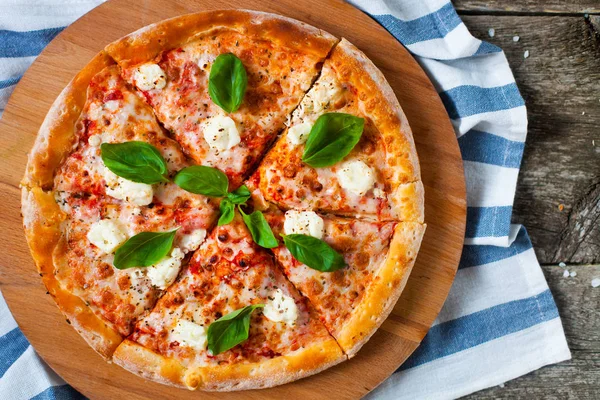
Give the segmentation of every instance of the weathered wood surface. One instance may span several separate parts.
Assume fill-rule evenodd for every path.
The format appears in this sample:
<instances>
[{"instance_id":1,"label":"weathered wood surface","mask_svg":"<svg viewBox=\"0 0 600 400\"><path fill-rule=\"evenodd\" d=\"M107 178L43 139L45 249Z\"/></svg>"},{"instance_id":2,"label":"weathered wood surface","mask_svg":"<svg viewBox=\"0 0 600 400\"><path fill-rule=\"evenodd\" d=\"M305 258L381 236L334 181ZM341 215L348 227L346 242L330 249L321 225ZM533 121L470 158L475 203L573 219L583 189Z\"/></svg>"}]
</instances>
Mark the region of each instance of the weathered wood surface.
<instances>
[{"instance_id":1,"label":"weathered wood surface","mask_svg":"<svg viewBox=\"0 0 600 400\"><path fill-rule=\"evenodd\" d=\"M576 271L577 277L563 278L564 269L558 266L544 266L543 269L559 309L573 358L562 363L540 369L527 375L505 383L503 387L494 387L465 397L465 399L562 399L597 400L600 396L600 288L592 288L591 279L600 277L600 265L567 266L568 271Z\"/></svg>"},{"instance_id":2,"label":"weathered wood surface","mask_svg":"<svg viewBox=\"0 0 600 400\"><path fill-rule=\"evenodd\" d=\"M474 35L502 47L506 53L528 108L529 130L515 204L513 222L525 224L530 233L541 263L600 263L600 231L598 226L600 191L600 80L600 38L589 18L562 16L478 16L462 17ZM494 38L488 35L489 28L495 28ZM515 35L520 37L519 42L512 42ZM525 50L529 50L529 58L524 58Z\"/></svg>"},{"instance_id":3,"label":"weathered wood surface","mask_svg":"<svg viewBox=\"0 0 600 400\"><path fill-rule=\"evenodd\" d=\"M600 0L550 0L546 1L542 0L453 0L454 5L459 12L463 12L484 13L488 14L493 13L526 13L530 14L537 13L550 13L573 14L596 13L600 13Z\"/></svg>"},{"instance_id":4,"label":"weathered wood surface","mask_svg":"<svg viewBox=\"0 0 600 400\"><path fill-rule=\"evenodd\" d=\"M458 9L478 15L463 15L464 21L474 35L504 48L528 107L529 131L517 192L513 222L526 224L540 262L546 264L543 268L560 313L573 358L569 361L546 367L525 376L506 383L504 387L496 387L473 394L467 399L600 399L600 288L592 288L591 279L600 277L600 265L568 265L568 270L578 272L575 278L563 278L563 269L554 264L562 261L575 264L600 263L600 16L583 14L600 11L600 0L549 1L535 0L493 0L481 1L459 0L454 2ZM505 11L535 15L519 15L501 16ZM488 34L489 27L496 29L493 39ZM572 14L556 16L548 11ZM528 59L523 58L526 50L531 54ZM515 35L520 37L519 42L512 42Z\"/></svg>"}]
</instances>

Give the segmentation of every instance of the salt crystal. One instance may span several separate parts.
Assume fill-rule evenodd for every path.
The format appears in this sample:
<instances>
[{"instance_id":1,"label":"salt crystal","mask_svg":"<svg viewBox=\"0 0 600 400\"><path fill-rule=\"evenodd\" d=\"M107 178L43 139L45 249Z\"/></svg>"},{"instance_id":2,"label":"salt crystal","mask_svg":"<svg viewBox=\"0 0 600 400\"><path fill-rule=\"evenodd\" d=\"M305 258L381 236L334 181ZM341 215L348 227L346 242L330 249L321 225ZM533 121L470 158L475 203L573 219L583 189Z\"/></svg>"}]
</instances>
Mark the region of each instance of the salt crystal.
<instances>
[{"instance_id":1,"label":"salt crystal","mask_svg":"<svg viewBox=\"0 0 600 400\"><path fill-rule=\"evenodd\" d=\"M585 111L584 112L583 110L582 115L585 115Z\"/></svg>"},{"instance_id":2,"label":"salt crystal","mask_svg":"<svg viewBox=\"0 0 600 400\"><path fill-rule=\"evenodd\" d=\"M567 265L563 262L560 262L558 265L560 266L558 267L565 268L566 266Z\"/></svg>"},{"instance_id":3,"label":"salt crystal","mask_svg":"<svg viewBox=\"0 0 600 400\"><path fill-rule=\"evenodd\" d=\"M517 42L521 39L520 38L519 36L513 36L513 42Z\"/></svg>"},{"instance_id":4,"label":"salt crystal","mask_svg":"<svg viewBox=\"0 0 600 400\"><path fill-rule=\"evenodd\" d=\"M526 50L524 53L524 58L528 58L530 53L529 54L529 50Z\"/></svg>"},{"instance_id":5,"label":"salt crystal","mask_svg":"<svg viewBox=\"0 0 600 400\"><path fill-rule=\"evenodd\" d=\"M565 270L563 273L563 277L566 278L570 276L568 275L570 275L568 270Z\"/></svg>"},{"instance_id":6,"label":"salt crystal","mask_svg":"<svg viewBox=\"0 0 600 400\"><path fill-rule=\"evenodd\" d=\"M600 278L596 278L592 279L591 283L592 287L596 288L599 287L600 287Z\"/></svg>"},{"instance_id":7,"label":"salt crystal","mask_svg":"<svg viewBox=\"0 0 600 400\"><path fill-rule=\"evenodd\" d=\"M570 277L576 277L577 275L578 274L574 271L573 271L571 272L570 273Z\"/></svg>"},{"instance_id":8,"label":"salt crystal","mask_svg":"<svg viewBox=\"0 0 600 400\"><path fill-rule=\"evenodd\" d=\"M491 37L494 37L495 35L495 30L494 28L490 28L488 31L488 35Z\"/></svg>"}]
</instances>

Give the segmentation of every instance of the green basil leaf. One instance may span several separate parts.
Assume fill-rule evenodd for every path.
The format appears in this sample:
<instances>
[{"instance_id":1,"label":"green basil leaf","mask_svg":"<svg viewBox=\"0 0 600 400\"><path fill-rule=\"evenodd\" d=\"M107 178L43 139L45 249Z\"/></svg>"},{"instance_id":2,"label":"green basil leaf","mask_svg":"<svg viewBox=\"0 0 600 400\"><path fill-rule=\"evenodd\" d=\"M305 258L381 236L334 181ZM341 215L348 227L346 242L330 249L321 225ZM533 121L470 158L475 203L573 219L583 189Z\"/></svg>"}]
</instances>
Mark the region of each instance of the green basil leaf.
<instances>
[{"instance_id":1,"label":"green basil leaf","mask_svg":"<svg viewBox=\"0 0 600 400\"><path fill-rule=\"evenodd\" d=\"M134 182L150 184L169 181L166 176L168 172L167 165L159 151L153 146L147 143L138 141L131 141L117 144L103 143L101 146L101 157L106 167L116 175Z\"/></svg>"},{"instance_id":2,"label":"green basil leaf","mask_svg":"<svg viewBox=\"0 0 600 400\"><path fill-rule=\"evenodd\" d=\"M174 179L174 182L183 189L189 192L214 197L225 197L228 192L228 178L223 172L215 168L204 166L191 166L183 169L178 172Z\"/></svg>"},{"instance_id":3,"label":"green basil leaf","mask_svg":"<svg viewBox=\"0 0 600 400\"><path fill-rule=\"evenodd\" d=\"M119 269L126 269L134 267L147 267L155 264L167 255L171 249L177 229L167 232L142 232L128 239L123 245L119 247L115 253L113 265Z\"/></svg>"},{"instance_id":4,"label":"green basil leaf","mask_svg":"<svg viewBox=\"0 0 600 400\"><path fill-rule=\"evenodd\" d=\"M221 214L218 221L218 226L222 226L230 223L234 219L235 205L228 199L223 199L220 204L220 210Z\"/></svg>"},{"instance_id":5,"label":"green basil leaf","mask_svg":"<svg viewBox=\"0 0 600 400\"><path fill-rule=\"evenodd\" d=\"M211 68L209 79L209 94L213 102L225 111L229 113L236 111L241 105L247 86L247 74L241 59L230 53L220 54L215 60Z\"/></svg>"},{"instance_id":6,"label":"green basil leaf","mask_svg":"<svg viewBox=\"0 0 600 400\"><path fill-rule=\"evenodd\" d=\"M250 190L244 185L243 185L234 191L227 194L228 199L234 204L244 204L250 198L251 194Z\"/></svg>"},{"instance_id":7,"label":"green basil leaf","mask_svg":"<svg viewBox=\"0 0 600 400\"><path fill-rule=\"evenodd\" d=\"M210 324L207 334L208 348L213 356L230 349L248 339L251 314L255 309L264 307L264 304L257 304L244 307L228 314L222 317Z\"/></svg>"},{"instance_id":8,"label":"green basil leaf","mask_svg":"<svg viewBox=\"0 0 600 400\"><path fill-rule=\"evenodd\" d=\"M346 157L359 141L362 135L364 127L364 119L349 114L341 113L325 113L319 117L313 126L307 140L302 158L302 161L312 167L326 167L331 166Z\"/></svg>"},{"instance_id":9,"label":"green basil leaf","mask_svg":"<svg viewBox=\"0 0 600 400\"><path fill-rule=\"evenodd\" d=\"M337 270L343 268L346 264L342 256L325 242L312 236L297 234L292 234L283 236L284 243L294 258L311 268L323 272L332 272Z\"/></svg>"},{"instance_id":10,"label":"green basil leaf","mask_svg":"<svg viewBox=\"0 0 600 400\"><path fill-rule=\"evenodd\" d=\"M264 248L273 248L278 247L279 244L273 233L262 212L257 210L249 215L245 214L242 209L238 207L245 224L250 232L255 243Z\"/></svg>"}]
</instances>

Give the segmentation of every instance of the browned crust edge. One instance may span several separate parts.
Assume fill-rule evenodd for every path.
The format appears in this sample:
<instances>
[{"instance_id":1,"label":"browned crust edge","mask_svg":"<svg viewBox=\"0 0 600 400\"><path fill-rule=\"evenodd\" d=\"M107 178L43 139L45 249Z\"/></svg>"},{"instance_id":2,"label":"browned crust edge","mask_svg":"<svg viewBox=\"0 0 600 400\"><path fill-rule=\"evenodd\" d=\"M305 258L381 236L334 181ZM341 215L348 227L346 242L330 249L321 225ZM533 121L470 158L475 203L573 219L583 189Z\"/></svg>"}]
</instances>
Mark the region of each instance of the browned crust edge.
<instances>
[{"instance_id":1,"label":"browned crust edge","mask_svg":"<svg viewBox=\"0 0 600 400\"><path fill-rule=\"evenodd\" d=\"M82 299L63 288L54 275L54 251L62 251L64 245L63 226L66 216L60 209L56 203L52 192L46 192L38 187L28 188L22 187L22 211L25 233L31 254L44 284L58 306L70 323L92 348L109 361L112 354L122 340L121 335L98 316L92 310Z\"/></svg>"},{"instance_id":2,"label":"browned crust edge","mask_svg":"<svg viewBox=\"0 0 600 400\"><path fill-rule=\"evenodd\" d=\"M105 67L115 63L105 52L100 52L83 68L63 90L54 102L44 120L39 130L33 147L29 154L24 178L20 185L27 187L39 187L45 190L51 190L55 173L68 154L73 150L76 129L75 125L85 104L87 96L87 89L92 78Z\"/></svg>"},{"instance_id":3,"label":"browned crust edge","mask_svg":"<svg viewBox=\"0 0 600 400\"><path fill-rule=\"evenodd\" d=\"M352 316L336 336L337 341L349 358L353 357L377 330L386 319L394 307L404 288L416 259L427 225L413 222L401 222L396 225L387 257L378 271L373 283L368 287L367 292L360 303L353 311Z\"/></svg>"},{"instance_id":4,"label":"browned crust edge","mask_svg":"<svg viewBox=\"0 0 600 400\"><path fill-rule=\"evenodd\" d=\"M415 210L415 215L406 215L403 205L406 200L406 193L397 189L403 184L418 182L422 190L420 167L412 132L407 119L392 89L382 73L365 54L346 39L342 39L333 50L327 62L333 67L341 81L348 82L357 89L361 106L365 114L370 116L378 130L383 137L387 155L387 163L393 171L388 180L392 187L391 199L392 207L401 220L415 221L422 222L424 217L422 191L414 191L415 195L422 195L413 200L422 204L411 207Z\"/></svg>"},{"instance_id":5,"label":"browned crust edge","mask_svg":"<svg viewBox=\"0 0 600 400\"><path fill-rule=\"evenodd\" d=\"M200 389L206 391L232 391L265 388L276 386L300 379L317 373L347 359L335 340L331 338L298 351L291 355L277 357L266 361L255 363L202 367L186 367L174 359L159 354L141 345L127 339L121 343L115 352L113 358L114 362L127 370L145 378L158 382L192 390Z\"/></svg>"},{"instance_id":6,"label":"browned crust edge","mask_svg":"<svg viewBox=\"0 0 600 400\"><path fill-rule=\"evenodd\" d=\"M269 13L247 10L217 10L212 11L189 14L165 20L145 27L106 46L105 51L109 54L124 68L155 59L163 51L183 46L205 33L220 28L228 28L259 39L268 39L288 48L325 57L338 39L324 31L293 19Z\"/></svg>"}]
</instances>

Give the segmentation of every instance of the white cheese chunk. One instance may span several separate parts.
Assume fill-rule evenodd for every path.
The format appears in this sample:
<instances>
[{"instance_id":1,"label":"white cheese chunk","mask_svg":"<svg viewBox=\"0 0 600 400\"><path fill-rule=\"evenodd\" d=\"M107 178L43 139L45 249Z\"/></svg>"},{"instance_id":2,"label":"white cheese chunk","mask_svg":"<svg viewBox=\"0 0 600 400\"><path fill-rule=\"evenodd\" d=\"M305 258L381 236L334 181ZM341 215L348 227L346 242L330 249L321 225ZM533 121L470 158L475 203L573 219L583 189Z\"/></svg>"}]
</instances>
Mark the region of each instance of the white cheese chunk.
<instances>
[{"instance_id":1,"label":"white cheese chunk","mask_svg":"<svg viewBox=\"0 0 600 400\"><path fill-rule=\"evenodd\" d=\"M129 203L139 206L147 205L151 203L153 199L153 189L151 185L142 183L133 182L118 176L105 167L103 173L106 184L106 194L114 198L127 201Z\"/></svg>"},{"instance_id":2,"label":"white cheese chunk","mask_svg":"<svg viewBox=\"0 0 600 400\"><path fill-rule=\"evenodd\" d=\"M170 256L164 258L156 264L147 268L147 275L153 285L161 289L165 289L174 281L178 274L184 254L180 249L176 247L172 251Z\"/></svg>"},{"instance_id":3,"label":"white cheese chunk","mask_svg":"<svg viewBox=\"0 0 600 400\"><path fill-rule=\"evenodd\" d=\"M298 309L293 298L284 294L281 289L276 289L271 295L265 305L262 313L270 320L276 322L283 322L287 324L293 324L296 320L298 316Z\"/></svg>"},{"instance_id":4,"label":"white cheese chunk","mask_svg":"<svg viewBox=\"0 0 600 400\"><path fill-rule=\"evenodd\" d=\"M285 235L296 234L300 234L309 235L319 239L322 239L324 232L324 222L322 218L313 211L300 211L290 210L285 213L284 228Z\"/></svg>"},{"instance_id":5,"label":"white cheese chunk","mask_svg":"<svg viewBox=\"0 0 600 400\"><path fill-rule=\"evenodd\" d=\"M235 146L240 143L240 135L235 121L230 117L222 115L216 115L206 121L203 125L203 134L206 141L211 148L221 151L227 150Z\"/></svg>"},{"instance_id":6,"label":"white cheese chunk","mask_svg":"<svg viewBox=\"0 0 600 400\"><path fill-rule=\"evenodd\" d=\"M303 144L306 142L311 131L312 125L307 122L302 122L304 123L297 124L293 126L288 129L287 138L288 142L294 145L298 145Z\"/></svg>"},{"instance_id":7,"label":"white cheese chunk","mask_svg":"<svg viewBox=\"0 0 600 400\"><path fill-rule=\"evenodd\" d=\"M96 134L91 136L90 136L88 140L89 145L94 147L98 147L103 143L103 139L101 134Z\"/></svg>"},{"instance_id":8,"label":"white cheese chunk","mask_svg":"<svg viewBox=\"0 0 600 400\"><path fill-rule=\"evenodd\" d=\"M118 100L111 100L104 103L104 108L112 112L117 111L119 108L120 104Z\"/></svg>"},{"instance_id":9,"label":"white cheese chunk","mask_svg":"<svg viewBox=\"0 0 600 400\"><path fill-rule=\"evenodd\" d=\"M183 252L186 253L196 250L203 242L206 236L206 229L196 229L190 233L183 235L180 241L180 246Z\"/></svg>"},{"instance_id":10,"label":"white cheese chunk","mask_svg":"<svg viewBox=\"0 0 600 400\"><path fill-rule=\"evenodd\" d=\"M328 110L332 104L336 103L342 97L342 88L338 83L333 80L329 82L325 81L318 82L308 94L307 96L312 101L306 105L306 111L319 115Z\"/></svg>"},{"instance_id":11,"label":"white cheese chunk","mask_svg":"<svg viewBox=\"0 0 600 400\"><path fill-rule=\"evenodd\" d=\"M105 220L101 220L91 225L87 235L88 240L95 246L99 248L103 252L107 254L111 253L127 240L127 234L125 229L116 221L107 219Z\"/></svg>"},{"instance_id":12,"label":"white cheese chunk","mask_svg":"<svg viewBox=\"0 0 600 400\"><path fill-rule=\"evenodd\" d=\"M385 192L381 189L379 188L375 188L374 187L373 192L374 197L382 199L384 199L386 196Z\"/></svg>"},{"instance_id":13,"label":"white cheese chunk","mask_svg":"<svg viewBox=\"0 0 600 400\"><path fill-rule=\"evenodd\" d=\"M366 164L362 161L358 160L355 160L344 163L337 172L337 177L341 187L359 196L363 196L369 190L374 187L375 179L374 171Z\"/></svg>"},{"instance_id":14,"label":"white cheese chunk","mask_svg":"<svg viewBox=\"0 0 600 400\"><path fill-rule=\"evenodd\" d=\"M179 320L171 333L171 340L179 342L180 345L194 348L195 349L201 351L205 349L207 344L207 330L204 326L185 320Z\"/></svg>"},{"instance_id":15,"label":"white cheese chunk","mask_svg":"<svg viewBox=\"0 0 600 400\"><path fill-rule=\"evenodd\" d=\"M159 65L152 63L147 63L138 67L135 72L134 77L135 82L137 87L142 90L146 91L154 89L163 89L166 85L166 74Z\"/></svg>"}]
</instances>

